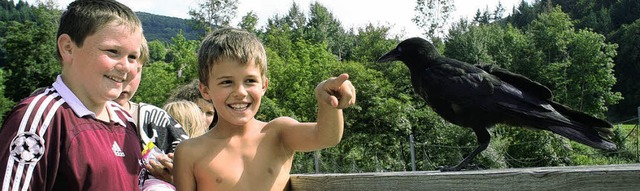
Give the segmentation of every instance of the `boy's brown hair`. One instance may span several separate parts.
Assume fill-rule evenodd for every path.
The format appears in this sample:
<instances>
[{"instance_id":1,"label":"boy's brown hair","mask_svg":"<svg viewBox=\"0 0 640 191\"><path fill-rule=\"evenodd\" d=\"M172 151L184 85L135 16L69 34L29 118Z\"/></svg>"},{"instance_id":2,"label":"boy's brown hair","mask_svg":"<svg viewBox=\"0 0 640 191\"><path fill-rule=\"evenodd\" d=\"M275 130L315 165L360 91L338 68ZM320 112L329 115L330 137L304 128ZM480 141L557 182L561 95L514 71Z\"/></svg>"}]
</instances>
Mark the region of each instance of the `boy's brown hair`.
<instances>
[{"instance_id":1,"label":"boy's brown hair","mask_svg":"<svg viewBox=\"0 0 640 191\"><path fill-rule=\"evenodd\" d=\"M266 80L267 74L267 62L265 49L259 39L253 34L245 30L230 28L222 28L213 31L202 41L198 56L198 65L199 79L202 84L208 85L209 74L211 73L212 66L223 59L234 59L245 65L251 61L253 61L260 69L263 80Z\"/></svg>"},{"instance_id":2,"label":"boy's brown hair","mask_svg":"<svg viewBox=\"0 0 640 191\"><path fill-rule=\"evenodd\" d=\"M87 36L94 34L97 31L101 29L106 25L113 22L127 26L133 31L138 30L142 30L141 22L135 13L128 7L114 0L76 0L68 5L67 10L62 13L57 33L57 38L64 34L68 34L73 42L78 46L82 47L83 43ZM61 58L60 51L56 45L56 56L59 61Z\"/></svg>"}]
</instances>

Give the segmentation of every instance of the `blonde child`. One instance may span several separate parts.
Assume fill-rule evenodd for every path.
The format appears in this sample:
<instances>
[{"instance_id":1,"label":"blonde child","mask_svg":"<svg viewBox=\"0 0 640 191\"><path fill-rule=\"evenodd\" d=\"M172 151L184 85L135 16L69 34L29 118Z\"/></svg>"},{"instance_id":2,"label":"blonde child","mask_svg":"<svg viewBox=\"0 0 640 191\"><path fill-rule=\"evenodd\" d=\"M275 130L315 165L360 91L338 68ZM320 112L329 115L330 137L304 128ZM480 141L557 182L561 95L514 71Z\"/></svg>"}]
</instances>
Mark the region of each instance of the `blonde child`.
<instances>
[{"instance_id":1,"label":"blonde child","mask_svg":"<svg viewBox=\"0 0 640 191\"><path fill-rule=\"evenodd\" d=\"M315 90L318 106L317 122L299 122L289 117L281 117L268 122L259 121L254 118L259 108L262 98L268 87L266 54L263 46L255 36L247 31L228 28L223 28L210 33L203 41L198 55L200 88L203 97L212 101L218 117L215 127L202 136L186 140L178 145L175 155L175 167L174 180L178 190L283 190L288 181L294 153L298 151L310 151L334 146L340 142L344 127L342 110L355 103L355 89L345 74L329 79L318 84Z\"/></svg>"},{"instance_id":2,"label":"blonde child","mask_svg":"<svg viewBox=\"0 0 640 191\"><path fill-rule=\"evenodd\" d=\"M199 85L200 83L198 79L194 79L188 84L180 86L172 92L172 95L167 99L167 103L175 101L184 100L191 101L197 104L201 111L205 113L205 117L206 123L208 127L211 125L215 115L215 111L211 102L202 98L202 97L199 91Z\"/></svg>"},{"instance_id":3,"label":"blonde child","mask_svg":"<svg viewBox=\"0 0 640 191\"><path fill-rule=\"evenodd\" d=\"M206 124L205 113L201 111L197 104L193 102L184 100L180 100L165 104L163 108L164 110L181 124L184 130L189 136L191 138L199 136L205 133L208 129L208 125Z\"/></svg>"}]
</instances>

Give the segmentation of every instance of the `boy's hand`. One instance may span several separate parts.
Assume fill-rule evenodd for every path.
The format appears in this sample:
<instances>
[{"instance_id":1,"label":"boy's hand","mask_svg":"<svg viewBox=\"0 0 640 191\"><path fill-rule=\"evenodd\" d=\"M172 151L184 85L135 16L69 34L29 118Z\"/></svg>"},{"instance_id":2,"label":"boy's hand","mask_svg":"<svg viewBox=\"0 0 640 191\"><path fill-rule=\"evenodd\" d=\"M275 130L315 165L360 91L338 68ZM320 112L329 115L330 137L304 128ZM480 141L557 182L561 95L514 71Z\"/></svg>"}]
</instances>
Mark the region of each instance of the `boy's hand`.
<instances>
[{"instance_id":1,"label":"boy's hand","mask_svg":"<svg viewBox=\"0 0 640 191\"><path fill-rule=\"evenodd\" d=\"M170 153L166 156L158 156L157 158L159 162L160 160L160 164L159 164L155 161L151 160L148 164L145 165L145 168L155 177L166 182L173 184L173 178L172 174L173 168L173 153Z\"/></svg>"},{"instance_id":2,"label":"boy's hand","mask_svg":"<svg viewBox=\"0 0 640 191\"><path fill-rule=\"evenodd\" d=\"M328 104L338 109L344 109L355 104L356 98L356 92L355 88L349 80L349 75L345 73L337 77L333 77L322 82L316 87L316 95L319 102L323 102Z\"/></svg>"}]
</instances>

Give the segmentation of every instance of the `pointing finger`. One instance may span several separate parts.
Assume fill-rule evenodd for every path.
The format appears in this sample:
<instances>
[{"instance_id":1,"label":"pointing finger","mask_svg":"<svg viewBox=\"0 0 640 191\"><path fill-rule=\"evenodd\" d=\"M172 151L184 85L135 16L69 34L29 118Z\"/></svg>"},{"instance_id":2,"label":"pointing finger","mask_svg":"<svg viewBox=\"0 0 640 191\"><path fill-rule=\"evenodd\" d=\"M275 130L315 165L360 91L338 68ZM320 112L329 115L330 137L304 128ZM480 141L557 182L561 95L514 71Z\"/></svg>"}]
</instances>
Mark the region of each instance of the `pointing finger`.
<instances>
[{"instance_id":1,"label":"pointing finger","mask_svg":"<svg viewBox=\"0 0 640 191\"><path fill-rule=\"evenodd\" d=\"M330 90L335 90L341 87L343 83L349 79L349 75L345 73L342 74L335 78L330 79L327 84L329 86L325 88L327 88Z\"/></svg>"}]
</instances>

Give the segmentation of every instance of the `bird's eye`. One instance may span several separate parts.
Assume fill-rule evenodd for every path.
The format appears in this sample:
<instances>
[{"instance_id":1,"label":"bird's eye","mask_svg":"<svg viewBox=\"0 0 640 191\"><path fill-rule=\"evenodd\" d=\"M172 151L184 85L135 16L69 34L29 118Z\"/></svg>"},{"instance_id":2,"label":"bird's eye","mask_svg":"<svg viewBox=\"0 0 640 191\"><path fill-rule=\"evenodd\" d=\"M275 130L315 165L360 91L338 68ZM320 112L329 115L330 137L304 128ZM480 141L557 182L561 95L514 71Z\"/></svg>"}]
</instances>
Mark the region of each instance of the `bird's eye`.
<instances>
[{"instance_id":1,"label":"bird's eye","mask_svg":"<svg viewBox=\"0 0 640 191\"><path fill-rule=\"evenodd\" d=\"M402 52L403 51L401 47L397 47L397 51L400 52Z\"/></svg>"}]
</instances>

